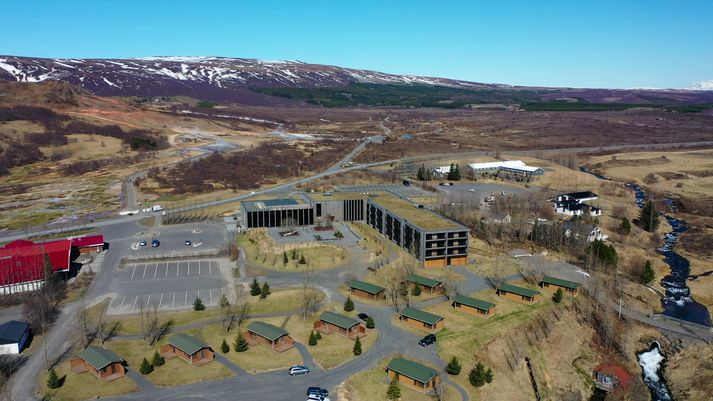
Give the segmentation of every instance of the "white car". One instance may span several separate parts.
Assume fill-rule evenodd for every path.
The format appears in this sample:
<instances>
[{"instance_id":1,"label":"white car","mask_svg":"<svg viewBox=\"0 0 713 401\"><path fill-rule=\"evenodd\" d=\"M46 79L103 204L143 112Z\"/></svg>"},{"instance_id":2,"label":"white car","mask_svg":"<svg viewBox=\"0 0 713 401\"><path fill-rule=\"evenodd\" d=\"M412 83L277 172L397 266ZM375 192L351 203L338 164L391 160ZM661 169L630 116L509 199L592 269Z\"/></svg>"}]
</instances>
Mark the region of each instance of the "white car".
<instances>
[{"instance_id":1,"label":"white car","mask_svg":"<svg viewBox=\"0 0 713 401\"><path fill-rule=\"evenodd\" d=\"M323 397L319 395L315 394L311 394L307 397L306 401L330 401L330 399L326 397Z\"/></svg>"}]
</instances>

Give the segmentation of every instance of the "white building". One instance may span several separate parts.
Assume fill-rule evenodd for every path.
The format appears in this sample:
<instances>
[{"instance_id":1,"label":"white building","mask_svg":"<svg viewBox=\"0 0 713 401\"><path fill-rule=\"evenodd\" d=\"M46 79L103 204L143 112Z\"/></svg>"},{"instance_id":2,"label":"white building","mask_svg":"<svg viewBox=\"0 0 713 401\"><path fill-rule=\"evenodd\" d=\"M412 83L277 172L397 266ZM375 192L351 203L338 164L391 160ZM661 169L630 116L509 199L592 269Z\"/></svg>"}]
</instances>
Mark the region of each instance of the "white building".
<instances>
[{"instance_id":1,"label":"white building","mask_svg":"<svg viewBox=\"0 0 713 401\"><path fill-rule=\"evenodd\" d=\"M499 172L506 172L528 176L543 175L544 171L541 167L527 166L522 160L513 160L511 161L485 162L481 163L474 163L468 164L468 168L474 173Z\"/></svg>"},{"instance_id":2,"label":"white building","mask_svg":"<svg viewBox=\"0 0 713 401\"><path fill-rule=\"evenodd\" d=\"M25 346L29 337L30 332L28 323L16 321L12 320L0 325L0 355L13 354L19 354Z\"/></svg>"},{"instance_id":3,"label":"white building","mask_svg":"<svg viewBox=\"0 0 713 401\"><path fill-rule=\"evenodd\" d=\"M570 221L565 221L564 224L565 231L564 236L568 238L572 237L576 239L584 238L589 242L593 242L596 240L605 241L608 237L599 226L591 224L581 224Z\"/></svg>"},{"instance_id":4,"label":"white building","mask_svg":"<svg viewBox=\"0 0 713 401\"><path fill-rule=\"evenodd\" d=\"M558 195L552 202L556 213L571 216L580 216L587 215L593 217L600 216L602 212L600 208L591 206L584 202L598 199L598 196L594 193L590 191L580 192L562 194Z\"/></svg>"}]
</instances>

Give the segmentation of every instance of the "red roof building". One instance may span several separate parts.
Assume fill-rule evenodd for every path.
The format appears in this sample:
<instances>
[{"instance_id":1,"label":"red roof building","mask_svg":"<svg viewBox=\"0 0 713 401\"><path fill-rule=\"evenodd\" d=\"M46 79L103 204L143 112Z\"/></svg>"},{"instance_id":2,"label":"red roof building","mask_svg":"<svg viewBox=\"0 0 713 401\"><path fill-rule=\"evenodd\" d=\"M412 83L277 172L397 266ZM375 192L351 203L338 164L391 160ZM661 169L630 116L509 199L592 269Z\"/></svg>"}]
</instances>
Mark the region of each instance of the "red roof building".
<instances>
[{"instance_id":1,"label":"red roof building","mask_svg":"<svg viewBox=\"0 0 713 401\"><path fill-rule=\"evenodd\" d=\"M65 239L41 243L37 243L27 240L17 240L7 244L0 249L0 294L19 292L37 289L44 278L45 254L49 259L55 272L65 272L70 270L71 240Z\"/></svg>"},{"instance_id":2,"label":"red roof building","mask_svg":"<svg viewBox=\"0 0 713 401\"><path fill-rule=\"evenodd\" d=\"M619 365L609 364L599 364L594 370L596 382L596 387L602 390L609 392L619 389L626 390L630 385L634 377L623 367Z\"/></svg>"},{"instance_id":3,"label":"red roof building","mask_svg":"<svg viewBox=\"0 0 713 401\"><path fill-rule=\"evenodd\" d=\"M76 237L71 239L71 246L74 248L78 248L81 253L90 252L99 252L103 249L104 243L104 239L103 235L99 234L97 235L92 235L88 236Z\"/></svg>"}]
</instances>

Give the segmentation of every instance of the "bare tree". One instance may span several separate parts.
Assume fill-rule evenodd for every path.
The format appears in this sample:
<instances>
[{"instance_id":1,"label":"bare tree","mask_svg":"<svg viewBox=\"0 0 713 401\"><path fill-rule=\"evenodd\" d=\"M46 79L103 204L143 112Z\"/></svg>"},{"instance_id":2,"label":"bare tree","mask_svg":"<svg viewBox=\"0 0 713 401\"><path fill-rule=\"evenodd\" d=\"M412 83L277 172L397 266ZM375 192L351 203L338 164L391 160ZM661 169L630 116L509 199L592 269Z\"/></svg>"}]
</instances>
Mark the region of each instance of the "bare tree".
<instances>
[{"instance_id":1,"label":"bare tree","mask_svg":"<svg viewBox=\"0 0 713 401\"><path fill-rule=\"evenodd\" d=\"M250 312L251 308L251 306L249 302L244 302L237 305L235 311L235 321L238 326L247 318Z\"/></svg>"},{"instance_id":2,"label":"bare tree","mask_svg":"<svg viewBox=\"0 0 713 401\"><path fill-rule=\"evenodd\" d=\"M313 268L306 268L303 274L303 279L302 298L300 308L302 315L305 320L316 312L318 308L318 294L313 284L314 276Z\"/></svg>"}]
</instances>

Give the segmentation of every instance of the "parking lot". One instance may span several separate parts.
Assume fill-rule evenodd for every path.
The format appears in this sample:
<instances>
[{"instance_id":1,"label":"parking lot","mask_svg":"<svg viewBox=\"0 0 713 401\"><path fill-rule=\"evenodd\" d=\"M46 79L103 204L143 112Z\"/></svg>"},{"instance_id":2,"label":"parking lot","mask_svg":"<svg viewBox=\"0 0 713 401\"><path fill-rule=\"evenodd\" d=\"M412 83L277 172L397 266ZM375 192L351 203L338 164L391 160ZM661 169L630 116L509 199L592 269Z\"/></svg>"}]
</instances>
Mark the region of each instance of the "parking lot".
<instances>
[{"instance_id":1,"label":"parking lot","mask_svg":"<svg viewBox=\"0 0 713 401\"><path fill-rule=\"evenodd\" d=\"M137 313L141 308L148 309L155 307L162 311L166 311L192 308L193 303L196 297L201 298L206 306L217 305L226 282L222 274L217 261L206 259L200 260L185 260L137 263L125 265L118 277L118 292L109 307L107 314L126 314Z\"/></svg>"},{"instance_id":2,"label":"parking lot","mask_svg":"<svg viewBox=\"0 0 713 401\"><path fill-rule=\"evenodd\" d=\"M362 193L367 192L371 193L376 192L390 192L397 196L405 198L422 197L426 197L435 196L436 194L426 191L413 185L406 186L402 184L371 184L369 185L363 185L341 186L337 189L342 192L358 192Z\"/></svg>"}]
</instances>

